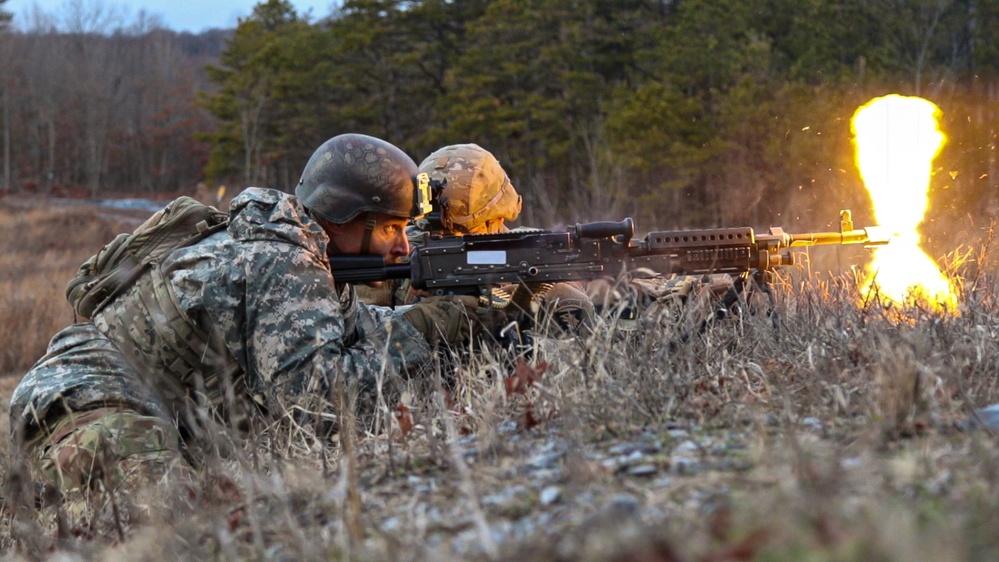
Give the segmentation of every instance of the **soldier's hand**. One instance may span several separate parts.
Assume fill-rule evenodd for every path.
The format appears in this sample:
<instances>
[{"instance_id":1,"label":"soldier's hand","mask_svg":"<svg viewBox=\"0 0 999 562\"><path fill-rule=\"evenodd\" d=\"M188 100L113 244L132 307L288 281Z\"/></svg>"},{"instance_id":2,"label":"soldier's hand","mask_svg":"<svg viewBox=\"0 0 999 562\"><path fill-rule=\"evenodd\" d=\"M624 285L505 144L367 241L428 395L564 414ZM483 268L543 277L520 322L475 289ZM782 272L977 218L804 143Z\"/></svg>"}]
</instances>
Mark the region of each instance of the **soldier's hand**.
<instances>
[{"instance_id":1,"label":"soldier's hand","mask_svg":"<svg viewBox=\"0 0 999 562\"><path fill-rule=\"evenodd\" d=\"M436 346L442 344L454 345L466 341L473 335L482 329L482 324L476 313L479 306L479 297L451 295L442 297L429 297L411 306L403 315L426 339L432 345Z\"/></svg>"},{"instance_id":2,"label":"soldier's hand","mask_svg":"<svg viewBox=\"0 0 999 562\"><path fill-rule=\"evenodd\" d=\"M715 274L708 276L704 283L714 296L721 298L734 286L734 280L729 274Z\"/></svg>"},{"instance_id":3,"label":"soldier's hand","mask_svg":"<svg viewBox=\"0 0 999 562\"><path fill-rule=\"evenodd\" d=\"M631 289L637 294L639 302L646 303L650 303L665 296L675 294L686 295L690 289L690 284L682 284L678 280L661 277L654 278L640 278L631 280L630 285Z\"/></svg>"}]
</instances>

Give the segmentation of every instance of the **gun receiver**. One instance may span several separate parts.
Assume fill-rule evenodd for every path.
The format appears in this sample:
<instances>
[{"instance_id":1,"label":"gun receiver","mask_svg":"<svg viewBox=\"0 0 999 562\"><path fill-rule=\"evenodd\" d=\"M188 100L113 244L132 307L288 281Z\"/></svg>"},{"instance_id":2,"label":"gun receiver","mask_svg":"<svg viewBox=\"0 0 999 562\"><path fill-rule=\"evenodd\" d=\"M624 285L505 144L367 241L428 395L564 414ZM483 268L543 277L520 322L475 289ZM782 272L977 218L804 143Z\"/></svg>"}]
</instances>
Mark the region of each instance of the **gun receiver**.
<instances>
[{"instance_id":1,"label":"gun receiver","mask_svg":"<svg viewBox=\"0 0 999 562\"><path fill-rule=\"evenodd\" d=\"M854 228L849 210L841 212L840 232L789 234L779 227L771 227L767 234L758 235L750 227L651 232L642 241L634 241L634 223L629 217L619 222L596 222L576 225L565 231L529 231L479 235L449 236L431 236L424 246L414 250L409 264L385 265L380 256L331 256L333 274L338 281L358 283L409 277L414 287L438 294L487 294L493 285L515 283L532 284L590 280L601 277L616 277L624 273L641 276L682 274L697 275L716 273L742 274L766 271L795 263L790 248L798 246L857 244L872 246L888 244L890 238L880 227Z\"/></svg>"}]
</instances>

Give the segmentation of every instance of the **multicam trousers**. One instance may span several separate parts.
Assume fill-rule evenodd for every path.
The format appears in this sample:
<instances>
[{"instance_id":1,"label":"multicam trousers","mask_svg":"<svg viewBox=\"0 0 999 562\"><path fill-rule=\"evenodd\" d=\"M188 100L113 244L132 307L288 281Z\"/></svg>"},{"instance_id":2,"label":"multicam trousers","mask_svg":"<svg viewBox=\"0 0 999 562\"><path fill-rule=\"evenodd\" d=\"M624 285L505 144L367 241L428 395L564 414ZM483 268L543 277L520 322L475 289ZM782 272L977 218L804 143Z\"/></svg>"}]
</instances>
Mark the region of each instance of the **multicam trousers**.
<instances>
[{"instance_id":1,"label":"multicam trousers","mask_svg":"<svg viewBox=\"0 0 999 562\"><path fill-rule=\"evenodd\" d=\"M158 417L142 415L119 408L100 408L66 415L52 426L24 443L24 449L30 453L34 464L46 478L64 492L93 489L99 482L114 489L123 484L142 481L153 482L165 476L184 477L191 469L180 450L180 436L175 426L167 420Z\"/></svg>"},{"instance_id":2,"label":"multicam trousers","mask_svg":"<svg viewBox=\"0 0 999 562\"><path fill-rule=\"evenodd\" d=\"M65 492L78 488L89 489L99 482L117 484L135 476L154 478L175 471L175 466L183 466L179 432L167 409L111 342L89 322L68 326L52 339L47 353L24 377L14 392L10 407L12 436L33 463L50 482Z\"/></svg>"}]
</instances>

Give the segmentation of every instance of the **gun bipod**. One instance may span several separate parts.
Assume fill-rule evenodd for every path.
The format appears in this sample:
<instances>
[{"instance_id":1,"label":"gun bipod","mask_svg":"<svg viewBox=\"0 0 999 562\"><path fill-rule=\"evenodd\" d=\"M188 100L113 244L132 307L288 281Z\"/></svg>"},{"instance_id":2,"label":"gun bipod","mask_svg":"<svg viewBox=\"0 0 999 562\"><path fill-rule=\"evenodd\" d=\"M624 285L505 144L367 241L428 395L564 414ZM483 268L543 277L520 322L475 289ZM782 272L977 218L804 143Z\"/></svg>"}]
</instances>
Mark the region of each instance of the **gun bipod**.
<instances>
[{"instance_id":1,"label":"gun bipod","mask_svg":"<svg viewBox=\"0 0 999 562\"><path fill-rule=\"evenodd\" d=\"M742 314L748 312L752 315L752 306L751 301L753 293L757 291L767 296L767 316L770 320L776 334L780 335L782 329L775 296L770 283L772 273L768 271L755 270L751 273L737 276L724 294L712 313L699 322L696 329L686 331L669 342L670 351L675 351L679 346L688 342L693 335L703 335L715 322L726 319L731 313Z\"/></svg>"}]
</instances>

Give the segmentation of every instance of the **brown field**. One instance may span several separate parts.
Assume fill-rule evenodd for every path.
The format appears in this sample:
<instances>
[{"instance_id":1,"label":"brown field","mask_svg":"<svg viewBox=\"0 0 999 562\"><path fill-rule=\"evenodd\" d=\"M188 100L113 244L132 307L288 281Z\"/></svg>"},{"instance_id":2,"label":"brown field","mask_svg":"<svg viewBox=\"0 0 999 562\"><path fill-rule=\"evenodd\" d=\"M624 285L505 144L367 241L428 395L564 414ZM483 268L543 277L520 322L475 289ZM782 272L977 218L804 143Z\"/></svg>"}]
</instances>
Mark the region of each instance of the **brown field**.
<instances>
[{"instance_id":1,"label":"brown field","mask_svg":"<svg viewBox=\"0 0 999 562\"><path fill-rule=\"evenodd\" d=\"M454 559L671 561L774 560L979 560L999 557L999 448L992 432L963 428L972 410L999 401L995 262L983 247L953 272L966 278L959 317L940 317L919 308L885 309L873 303L857 305L853 280L798 271L784 278L777 295L784 330L776 334L765 317L748 315L727 320L673 351L665 344L690 320L685 317L629 332L609 322L584 341L543 341L534 357L549 364L527 397L505 392L503 378L515 371L508 357L479 357L461 362L460 384L446 407L440 393L414 391L408 402L416 426L403 437L392 405L330 442L285 419L247 438L222 432L191 487L166 484L130 491L102 487L87 497L83 513L70 512L48 495L35 504L24 461L11 448L6 429L8 398L19 377L42 354L51 335L74 319L62 291L78 265L131 222L79 206L38 208L0 199L0 375L0 480L3 484L0 549L16 560L63 555L103 559L450 560Z\"/></svg>"}]
</instances>

